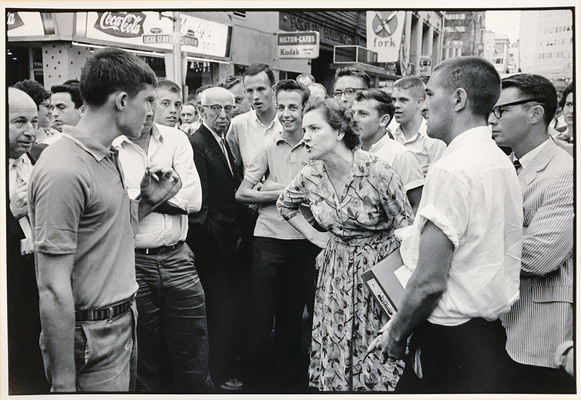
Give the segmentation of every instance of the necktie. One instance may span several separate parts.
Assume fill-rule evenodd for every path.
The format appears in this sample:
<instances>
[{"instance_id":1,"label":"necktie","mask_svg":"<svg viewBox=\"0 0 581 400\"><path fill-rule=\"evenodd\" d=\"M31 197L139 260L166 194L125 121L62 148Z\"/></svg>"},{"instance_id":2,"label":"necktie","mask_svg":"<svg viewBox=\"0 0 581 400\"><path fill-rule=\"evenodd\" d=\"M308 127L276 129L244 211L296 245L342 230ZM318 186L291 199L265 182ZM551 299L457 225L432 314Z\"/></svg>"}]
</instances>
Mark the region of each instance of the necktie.
<instances>
[{"instance_id":1,"label":"necktie","mask_svg":"<svg viewBox=\"0 0 581 400\"><path fill-rule=\"evenodd\" d=\"M513 165L515 168L517 175L518 175L522 166L519 160L515 158L513 161Z\"/></svg>"},{"instance_id":2,"label":"necktie","mask_svg":"<svg viewBox=\"0 0 581 400\"><path fill-rule=\"evenodd\" d=\"M233 174L233 170L232 167L226 147L225 139L222 137L220 137L220 139L219 143L222 150L226 159L228 166L230 170L231 174Z\"/></svg>"}]
</instances>

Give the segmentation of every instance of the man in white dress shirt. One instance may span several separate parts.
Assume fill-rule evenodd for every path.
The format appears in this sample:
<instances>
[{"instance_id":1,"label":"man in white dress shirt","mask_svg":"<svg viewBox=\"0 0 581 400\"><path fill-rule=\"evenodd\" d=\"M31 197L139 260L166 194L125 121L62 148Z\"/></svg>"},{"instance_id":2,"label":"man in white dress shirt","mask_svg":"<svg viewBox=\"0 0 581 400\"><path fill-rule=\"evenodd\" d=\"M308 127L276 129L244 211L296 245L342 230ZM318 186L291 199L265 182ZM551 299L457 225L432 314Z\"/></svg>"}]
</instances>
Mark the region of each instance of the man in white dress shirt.
<instances>
[{"instance_id":1,"label":"man in white dress shirt","mask_svg":"<svg viewBox=\"0 0 581 400\"><path fill-rule=\"evenodd\" d=\"M400 393L475 393L506 391L506 373L509 360L505 349L506 333L499 319L518 298L522 233L522 202L517 177L511 162L493 141L487 123L488 115L500 95L500 77L490 62L478 57L457 57L445 61L435 67L426 88L427 131L430 136L443 140L448 146L439 161L432 165L423 189L422 199L413 225L403 236L401 251L403 262L412 272L396 315L383 329L383 333L370 346L370 350L380 347L384 359L401 359L405 355L408 338L413 334L405 370L396 389Z\"/></svg>"},{"instance_id":2,"label":"man in white dress shirt","mask_svg":"<svg viewBox=\"0 0 581 400\"><path fill-rule=\"evenodd\" d=\"M415 213L420 202L424 178L420 164L414 153L392 139L387 135L387 127L393 116L394 110L391 97L386 93L378 89L367 89L356 93L352 107L354 118L360 135L362 149L374 154L386 162L394 169L401 180L411 205Z\"/></svg>"},{"instance_id":3,"label":"man in white dress shirt","mask_svg":"<svg viewBox=\"0 0 581 400\"><path fill-rule=\"evenodd\" d=\"M395 109L395 121L399 124L394 130L393 135L395 140L414 152L420 162L425 177L427 173L429 166L439 159L446 146L445 143L438 139L429 137L426 133L426 122L422 115L422 109L425 99L425 85L420 79L414 76L407 76L395 82L392 94L393 102Z\"/></svg>"},{"instance_id":4,"label":"man in white dress shirt","mask_svg":"<svg viewBox=\"0 0 581 400\"><path fill-rule=\"evenodd\" d=\"M137 294L138 324L138 347L137 392L150 392L205 393L214 391L209 371L208 341L204 292L194 264L194 254L185 242L188 230L188 213L200 211L202 195L199 177L193 159L193 153L187 137L177 128L154 123L154 118L170 126L176 115L177 103L181 99L181 91L172 81L163 81L162 87L156 87L154 107L148 115L138 138L119 137L114 143L119 149L119 157L127 185L130 198L135 198L139 193L141 178L146 170L154 166L160 166L173 169L181 178L182 186L175 196L139 222L139 227L135 240L135 254L136 276L139 287ZM153 117L160 111L163 117Z\"/></svg>"}]
</instances>

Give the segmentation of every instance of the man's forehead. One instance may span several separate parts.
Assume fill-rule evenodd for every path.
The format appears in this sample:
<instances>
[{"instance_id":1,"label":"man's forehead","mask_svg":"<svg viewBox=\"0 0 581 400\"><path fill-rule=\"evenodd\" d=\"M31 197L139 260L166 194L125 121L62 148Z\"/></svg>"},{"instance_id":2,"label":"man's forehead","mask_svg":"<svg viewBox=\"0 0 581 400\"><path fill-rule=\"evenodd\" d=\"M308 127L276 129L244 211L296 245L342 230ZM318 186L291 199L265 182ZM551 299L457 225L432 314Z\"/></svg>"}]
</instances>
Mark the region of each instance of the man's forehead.
<instances>
[{"instance_id":1,"label":"man's forehead","mask_svg":"<svg viewBox=\"0 0 581 400\"><path fill-rule=\"evenodd\" d=\"M53 93L51 96L51 101L53 104L56 103L63 103L72 102L72 97L70 93L68 92L59 92L57 93Z\"/></svg>"},{"instance_id":2,"label":"man's forehead","mask_svg":"<svg viewBox=\"0 0 581 400\"><path fill-rule=\"evenodd\" d=\"M375 110L378 105L378 101L374 99L363 99L360 101L354 101L352 105L352 110L362 110L371 111Z\"/></svg>"},{"instance_id":3,"label":"man's forehead","mask_svg":"<svg viewBox=\"0 0 581 400\"><path fill-rule=\"evenodd\" d=\"M158 99L167 99L177 101L177 100L181 100L181 97L179 93L175 92L173 92L165 88L158 88L154 90L154 94L157 100Z\"/></svg>"},{"instance_id":4,"label":"man's forehead","mask_svg":"<svg viewBox=\"0 0 581 400\"><path fill-rule=\"evenodd\" d=\"M230 92L214 92L212 93L208 93L206 97L206 105L219 104L231 104L235 103Z\"/></svg>"},{"instance_id":5,"label":"man's forehead","mask_svg":"<svg viewBox=\"0 0 581 400\"><path fill-rule=\"evenodd\" d=\"M355 76L340 76L335 82L335 88L340 87L345 88L349 87L356 88L362 88L366 86L366 85L363 79Z\"/></svg>"},{"instance_id":6,"label":"man's forehead","mask_svg":"<svg viewBox=\"0 0 581 400\"><path fill-rule=\"evenodd\" d=\"M243 80L244 82L244 86L246 87L252 84L254 84L251 86L269 86L270 81L269 80L267 73L264 71L262 71L255 75L253 75L245 76Z\"/></svg>"},{"instance_id":7,"label":"man's forehead","mask_svg":"<svg viewBox=\"0 0 581 400\"><path fill-rule=\"evenodd\" d=\"M503 104L509 102L515 101L520 99L521 95L521 93L519 89L515 87L509 87L501 90L500 96L496 104Z\"/></svg>"}]
</instances>

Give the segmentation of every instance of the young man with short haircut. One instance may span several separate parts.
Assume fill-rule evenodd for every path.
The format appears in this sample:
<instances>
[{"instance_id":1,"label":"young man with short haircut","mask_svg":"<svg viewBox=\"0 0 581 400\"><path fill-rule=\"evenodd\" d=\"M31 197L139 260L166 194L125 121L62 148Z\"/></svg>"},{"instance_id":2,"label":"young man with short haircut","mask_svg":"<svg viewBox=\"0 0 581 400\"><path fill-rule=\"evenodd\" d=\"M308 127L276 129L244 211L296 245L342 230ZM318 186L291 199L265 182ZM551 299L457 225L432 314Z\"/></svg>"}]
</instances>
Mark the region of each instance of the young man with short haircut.
<instances>
[{"instance_id":1,"label":"young man with short haircut","mask_svg":"<svg viewBox=\"0 0 581 400\"><path fill-rule=\"evenodd\" d=\"M46 374L53 392L125 392L133 389L135 384L136 340L136 312L134 297L138 287L135 277L133 228L143 218L173 196L182 187L179 178L172 170L155 167L148 169L142 179L138 200L130 202L116 151L110 147L114 139L121 135L134 138L140 135L146 115L150 113L156 76L149 66L134 55L119 49L107 48L94 53L86 62L81 72L80 89L86 104L86 110L76 127L65 127L63 138L45 149L30 177L28 203L33 227L42 329L40 343L44 358Z\"/></svg>"},{"instance_id":2,"label":"young man with short haircut","mask_svg":"<svg viewBox=\"0 0 581 400\"><path fill-rule=\"evenodd\" d=\"M55 85L51 87L52 96L51 97L51 108L54 128L61 132L63 125L75 126L78 123L84 109L79 85L79 81L75 79L65 81L62 85Z\"/></svg>"},{"instance_id":3,"label":"young man with short haircut","mask_svg":"<svg viewBox=\"0 0 581 400\"><path fill-rule=\"evenodd\" d=\"M397 142L402 144L416 155L421 164L424 177L427 173L429 166L439 159L446 146L441 140L429 137L426 132L426 122L422 115L422 109L424 105L425 97L425 85L420 79L414 76L407 76L395 82L392 94L395 110L394 114L395 120L399 124L393 133L393 137Z\"/></svg>"},{"instance_id":4,"label":"young man with short haircut","mask_svg":"<svg viewBox=\"0 0 581 400\"><path fill-rule=\"evenodd\" d=\"M356 93L352 107L356 128L360 135L362 149L370 152L386 162L394 169L401 180L411 205L415 213L420 202L424 178L420 164L415 155L409 150L389 137L387 133L387 127L393 116L394 110L391 97L386 93L378 89L367 89Z\"/></svg>"},{"instance_id":5,"label":"young man with short haircut","mask_svg":"<svg viewBox=\"0 0 581 400\"><path fill-rule=\"evenodd\" d=\"M159 81L155 90L155 108L154 121L155 123L170 127L175 127L178 125L181 113L182 103L182 90L177 84L170 80L165 79Z\"/></svg>"},{"instance_id":6,"label":"young man with short haircut","mask_svg":"<svg viewBox=\"0 0 581 400\"><path fill-rule=\"evenodd\" d=\"M243 78L244 88L253 110L233 118L227 137L228 142L238 165L242 165L244 170L251 164L257 151L265 142L266 138L273 135L281 129L277 118L274 103L274 91L275 79L274 74L267 64L252 64L247 70Z\"/></svg>"},{"instance_id":7,"label":"young man with short haircut","mask_svg":"<svg viewBox=\"0 0 581 400\"><path fill-rule=\"evenodd\" d=\"M309 95L308 88L294 80L286 80L278 83L275 88L277 116L282 126L282 130L266 141L247 170L236 195L237 201L260 205L259 214L254 231L251 283L252 290L248 342L248 368L245 386L247 392L261 392L296 393L307 389L300 384L306 383L306 364L301 349L302 315L306 302L313 299L314 287L314 260L320 249L307 240L280 216L275 203L283 190L309 161L303 141L302 118ZM270 360L266 345L274 322L275 337L274 359ZM254 187L264 179L259 191ZM269 386L273 379L275 385Z\"/></svg>"}]
</instances>

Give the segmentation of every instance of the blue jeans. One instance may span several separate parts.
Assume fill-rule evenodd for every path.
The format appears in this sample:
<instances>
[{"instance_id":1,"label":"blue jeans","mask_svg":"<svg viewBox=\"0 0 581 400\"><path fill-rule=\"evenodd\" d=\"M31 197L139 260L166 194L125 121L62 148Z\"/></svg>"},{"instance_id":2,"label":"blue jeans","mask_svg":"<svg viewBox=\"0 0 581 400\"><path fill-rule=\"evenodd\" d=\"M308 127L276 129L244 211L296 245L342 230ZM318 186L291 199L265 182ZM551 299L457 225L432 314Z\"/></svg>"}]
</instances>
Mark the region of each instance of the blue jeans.
<instances>
[{"instance_id":1,"label":"blue jeans","mask_svg":"<svg viewBox=\"0 0 581 400\"><path fill-rule=\"evenodd\" d=\"M81 392L125 392L132 391L135 386L135 367L137 360L137 343L135 339L137 312L134 302L130 310L110 320L79 322L75 323L74 346L74 354L76 370L76 391ZM41 332L40 345L44 361L47 380L51 383L49 364L42 333Z\"/></svg>"},{"instance_id":2,"label":"blue jeans","mask_svg":"<svg viewBox=\"0 0 581 400\"><path fill-rule=\"evenodd\" d=\"M183 393L205 393L215 391L210 375L208 355L209 351L204 292L194 265L194 254L187 245L183 244L174 250L156 255L148 255L136 253L136 276L139 287L137 294L137 307L139 312L138 327L138 348L137 391L158 393L164 391Z\"/></svg>"}]
</instances>

